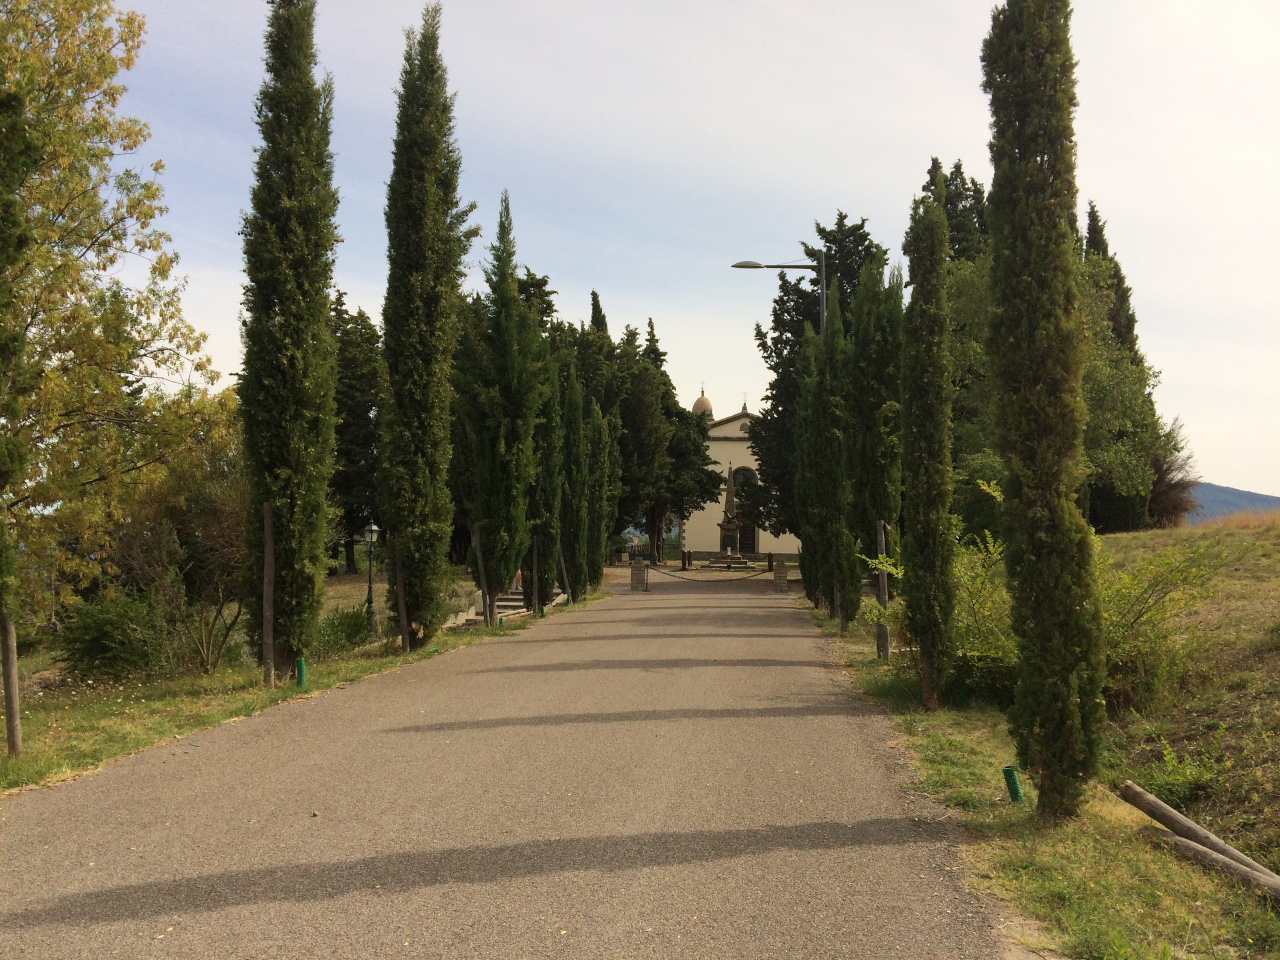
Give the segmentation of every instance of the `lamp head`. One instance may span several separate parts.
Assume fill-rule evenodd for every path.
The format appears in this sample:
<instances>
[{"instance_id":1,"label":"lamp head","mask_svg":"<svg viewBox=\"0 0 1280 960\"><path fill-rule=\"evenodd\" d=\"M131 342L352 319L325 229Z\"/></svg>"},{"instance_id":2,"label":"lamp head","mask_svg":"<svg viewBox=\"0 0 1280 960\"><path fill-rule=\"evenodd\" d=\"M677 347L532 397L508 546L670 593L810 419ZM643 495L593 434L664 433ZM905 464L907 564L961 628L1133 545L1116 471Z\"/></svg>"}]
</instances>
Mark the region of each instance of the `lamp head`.
<instances>
[{"instance_id":1,"label":"lamp head","mask_svg":"<svg viewBox=\"0 0 1280 960\"><path fill-rule=\"evenodd\" d=\"M380 530L376 524L371 521L362 531L363 539L367 542L372 543L376 541Z\"/></svg>"},{"instance_id":2,"label":"lamp head","mask_svg":"<svg viewBox=\"0 0 1280 960\"><path fill-rule=\"evenodd\" d=\"M741 261L731 265L732 268L745 269L763 269L764 265L758 262L752 261Z\"/></svg>"}]
</instances>

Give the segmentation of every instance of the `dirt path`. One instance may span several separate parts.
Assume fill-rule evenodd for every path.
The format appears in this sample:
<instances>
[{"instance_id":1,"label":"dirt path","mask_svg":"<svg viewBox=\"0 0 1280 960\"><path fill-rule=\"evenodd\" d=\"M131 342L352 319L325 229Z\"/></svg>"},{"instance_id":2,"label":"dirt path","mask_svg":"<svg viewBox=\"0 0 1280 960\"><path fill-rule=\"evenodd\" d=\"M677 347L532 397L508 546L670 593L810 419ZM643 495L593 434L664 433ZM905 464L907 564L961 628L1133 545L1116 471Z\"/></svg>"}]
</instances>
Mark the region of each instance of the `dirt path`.
<instances>
[{"instance_id":1,"label":"dirt path","mask_svg":"<svg viewBox=\"0 0 1280 960\"><path fill-rule=\"evenodd\" d=\"M853 698L826 645L791 599L768 594L769 583L690 584L656 578L651 593L625 594L531 628L163 745L77 780L0 799L0 957L234 957L913 958L998 956L995 913L960 887L952 829L935 808L906 794L886 717Z\"/></svg>"}]
</instances>

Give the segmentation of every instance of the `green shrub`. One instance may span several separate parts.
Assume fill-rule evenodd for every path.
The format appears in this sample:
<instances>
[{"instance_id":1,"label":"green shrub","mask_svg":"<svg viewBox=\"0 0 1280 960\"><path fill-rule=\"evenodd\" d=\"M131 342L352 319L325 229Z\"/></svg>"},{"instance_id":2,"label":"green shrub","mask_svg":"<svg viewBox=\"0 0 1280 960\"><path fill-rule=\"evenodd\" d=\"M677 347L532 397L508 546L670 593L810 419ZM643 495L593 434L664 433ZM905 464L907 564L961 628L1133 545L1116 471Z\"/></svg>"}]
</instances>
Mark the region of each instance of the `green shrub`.
<instances>
[{"instance_id":1,"label":"green shrub","mask_svg":"<svg viewBox=\"0 0 1280 960\"><path fill-rule=\"evenodd\" d=\"M1193 633L1179 629L1176 620L1212 596L1210 582L1217 571L1235 557L1230 559L1219 539L1175 545L1144 559L1130 569L1119 570L1102 550L1096 551L1107 669L1104 692L1111 709L1144 711L1158 704L1180 686L1188 668L1188 656L1195 638Z\"/></svg>"},{"instance_id":2,"label":"green shrub","mask_svg":"<svg viewBox=\"0 0 1280 960\"><path fill-rule=\"evenodd\" d=\"M309 651L309 657L317 660L343 653L370 642L369 630L366 609L362 606L354 606L350 608L336 610L323 617L319 622L317 639Z\"/></svg>"},{"instance_id":3,"label":"green shrub","mask_svg":"<svg viewBox=\"0 0 1280 960\"><path fill-rule=\"evenodd\" d=\"M1162 760L1142 773L1146 789L1174 808L1186 812L1191 801L1214 782L1219 772L1216 764L1208 759L1189 756L1180 759L1170 745L1162 740L1163 747Z\"/></svg>"},{"instance_id":4,"label":"green shrub","mask_svg":"<svg viewBox=\"0 0 1280 960\"><path fill-rule=\"evenodd\" d=\"M131 674L153 675L178 671L185 665L184 651L174 640L164 605L150 595L114 588L99 593L73 609L57 639L59 659L70 672L86 676L120 677Z\"/></svg>"},{"instance_id":5,"label":"green shrub","mask_svg":"<svg viewBox=\"0 0 1280 960\"><path fill-rule=\"evenodd\" d=\"M954 612L955 655L941 695L947 703L963 706L972 701L982 701L1006 710L1012 705L1018 677L1018 653L1010 622L1010 598L1005 586L1002 543L986 532L981 536L972 538L958 549L955 556L956 600Z\"/></svg>"}]
</instances>

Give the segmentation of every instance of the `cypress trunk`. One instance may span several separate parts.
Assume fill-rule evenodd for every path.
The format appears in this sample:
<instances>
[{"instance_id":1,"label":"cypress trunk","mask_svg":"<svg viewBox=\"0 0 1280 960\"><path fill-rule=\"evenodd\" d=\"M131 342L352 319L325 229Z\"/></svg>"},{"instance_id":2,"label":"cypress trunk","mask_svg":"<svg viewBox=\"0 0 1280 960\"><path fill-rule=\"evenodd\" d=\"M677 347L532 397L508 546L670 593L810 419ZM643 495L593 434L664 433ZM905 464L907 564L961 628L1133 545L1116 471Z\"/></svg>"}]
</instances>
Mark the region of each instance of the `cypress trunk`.
<instances>
[{"instance_id":1,"label":"cypress trunk","mask_svg":"<svg viewBox=\"0 0 1280 960\"><path fill-rule=\"evenodd\" d=\"M276 663L286 674L315 638L326 560L327 488L333 465L335 357L329 291L336 238L337 193L332 182L332 156L329 145L333 94L331 80L315 81L314 0L274 0L266 34L266 77L257 101L257 121L263 142L258 151L250 210L242 224L247 282L244 295L244 362L238 392L251 497L244 600L246 620L255 631L262 614L263 531L259 519L264 501L272 504L274 539L274 647Z\"/></svg>"},{"instance_id":2,"label":"cypress trunk","mask_svg":"<svg viewBox=\"0 0 1280 960\"><path fill-rule=\"evenodd\" d=\"M1074 63L1069 38L1070 4L1064 0L1012 0L994 11L992 29L983 46L984 88L991 97L993 182L987 211L992 247L992 292L995 303L988 342L1000 449L1007 471L1004 515L1013 626L1020 649L1020 679L1010 720L1021 764L1031 771L1039 790L1038 815L1047 822L1077 814L1087 780L1095 773L1105 712L1101 692L1104 668L1091 534L1074 499L1083 479L1082 440L1086 413L1082 395L1082 332L1077 307L1075 237Z\"/></svg>"}]
</instances>

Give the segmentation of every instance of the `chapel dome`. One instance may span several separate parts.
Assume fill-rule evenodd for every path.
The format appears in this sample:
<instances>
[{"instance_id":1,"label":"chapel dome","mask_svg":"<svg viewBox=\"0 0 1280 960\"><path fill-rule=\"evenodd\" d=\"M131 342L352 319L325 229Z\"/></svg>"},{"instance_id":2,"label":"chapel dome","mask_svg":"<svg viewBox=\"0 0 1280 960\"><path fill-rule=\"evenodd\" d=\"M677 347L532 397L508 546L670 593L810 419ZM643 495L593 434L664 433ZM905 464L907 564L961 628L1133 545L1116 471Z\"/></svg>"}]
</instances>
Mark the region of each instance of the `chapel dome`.
<instances>
[{"instance_id":1,"label":"chapel dome","mask_svg":"<svg viewBox=\"0 0 1280 960\"><path fill-rule=\"evenodd\" d=\"M705 389L699 398L693 403L692 411L695 415L699 414L706 413L709 418L713 417L711 401L705 396Z\"/></svg>"}]
</instances>

